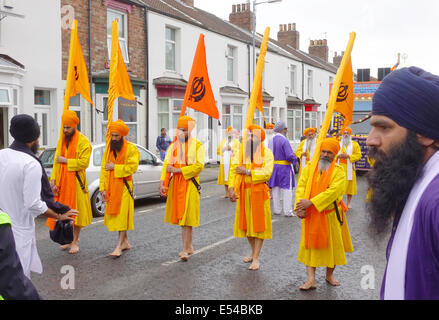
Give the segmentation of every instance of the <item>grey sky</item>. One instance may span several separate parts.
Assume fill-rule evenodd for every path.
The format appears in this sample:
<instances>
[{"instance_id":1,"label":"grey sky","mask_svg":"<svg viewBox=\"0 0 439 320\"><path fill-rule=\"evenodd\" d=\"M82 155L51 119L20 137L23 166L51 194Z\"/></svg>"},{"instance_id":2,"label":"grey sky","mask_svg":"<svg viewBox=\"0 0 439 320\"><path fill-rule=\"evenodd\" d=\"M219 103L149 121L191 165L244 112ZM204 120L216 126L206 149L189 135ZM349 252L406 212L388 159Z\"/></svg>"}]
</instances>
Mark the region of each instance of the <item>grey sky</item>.
<instances>
[{"instance_id":1,"label":"grey sky","mask_svg":"<svg viewBox=\"0 0 439 320\"><path fill-rule=\"evenodd\" d=\"M405 65L415 65L435 74L439 74L439 0L400 0L396 1L384 0L283 0L279 3L266 3L257 5L256 10L257 21L256 31L262 34L266 26L270 26L270 37L276 39L280 24L296 23L296 28L300 34L300 49L308 53L309 40L328 38L329 58L331 62L335 52L340 52L345 50L351 31L357 32L352 55L352 60L354 72L359 68L371 68L371 76L376 76L378 67L391 67L396 63L398 52L406 55ZM233 4L246 3L248 0L195 0L195 6L209 12L227 21Z\"/></svg>"}]
</instances>

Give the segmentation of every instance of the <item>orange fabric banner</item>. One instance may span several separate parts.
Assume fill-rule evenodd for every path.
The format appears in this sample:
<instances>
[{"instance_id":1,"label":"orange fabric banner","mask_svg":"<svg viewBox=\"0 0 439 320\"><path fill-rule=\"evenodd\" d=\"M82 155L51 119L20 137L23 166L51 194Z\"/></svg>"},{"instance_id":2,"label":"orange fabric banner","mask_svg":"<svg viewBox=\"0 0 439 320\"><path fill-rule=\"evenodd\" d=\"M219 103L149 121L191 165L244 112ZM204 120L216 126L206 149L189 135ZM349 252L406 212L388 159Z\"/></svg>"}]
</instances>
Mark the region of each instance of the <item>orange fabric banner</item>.
<instances>
[{"instance_id":1,"label":"orange fabric banner","mask_svg":"<svg viewBox=\"0 0 439 320\"><path fill-rule=\"evenodd\" d=\"M342 114L344 118L343 126L339 132L343 133L344 129L352 123L354 98L353 77L351 57L350 56L345 69L344 70L338 92L335 104L334 110Z\"/></svg>"}]
</instances>

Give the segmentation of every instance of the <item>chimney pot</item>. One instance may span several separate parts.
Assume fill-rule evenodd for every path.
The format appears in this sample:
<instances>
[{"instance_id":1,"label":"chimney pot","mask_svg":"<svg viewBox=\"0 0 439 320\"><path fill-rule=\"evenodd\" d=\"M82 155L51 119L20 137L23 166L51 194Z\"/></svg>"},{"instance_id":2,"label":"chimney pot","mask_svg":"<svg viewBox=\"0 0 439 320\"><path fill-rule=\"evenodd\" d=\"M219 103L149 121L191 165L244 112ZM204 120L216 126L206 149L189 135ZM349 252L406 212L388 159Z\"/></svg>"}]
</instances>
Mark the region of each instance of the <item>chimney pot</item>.
<instances>
[{"instance_id":1,"label":"chimney pot","mask_svg":"<svg viewBox=\"0 0 439 320\"><path fill-rule=\"evenodd\" d=\"M279 31L283 31L283 26L281 23L279 26Z\"/></svg>"},{"instance_id":2,"label":"chimney pot","mask_svg":"<svg viewBox=\"0 0 439 320\"><path fill-rule=\"evenodd\" d=\"M232 5L232 13L235 13L236 11L236 5Z\"/></svg>"},{"instance_id":3,"label":"chimney pot","mask_svg":"<svg viewBox=\"0 0 439 320\"><path fill-rule=\"evenodd\" d=\"M293 23L292 26L292 27L295 32L296 28L296 23Z\"/></svg>"},{"instance_id":4,"label":"chimney pot","mask_svg":"<svg viewBox=\"0 0 439 320\"><path fill-rule=\"evenodd\" d=\"M241 4L238 4L237 7L237 12L240 12L241 10Z\"/></svg>"},{"instance_id":5,"label":"chimney pot","mask_svg":"<svg viewBox=\"0 0 439 320\"><path fill-rule=\"evenodd\" d=\"M310 40L310 46L314 46L314 41L312 40Z\"/></svg>"},{"instance_id":6,"label":"chimney pot","mask_svg":"<svg viewBox=\"0 0 439 320\"><path fill-rule=\"evenodd\" d=\"M288 25L288 31L291 31L292 30L292 26L290 22Z\"/></svg>"}]
</instances>

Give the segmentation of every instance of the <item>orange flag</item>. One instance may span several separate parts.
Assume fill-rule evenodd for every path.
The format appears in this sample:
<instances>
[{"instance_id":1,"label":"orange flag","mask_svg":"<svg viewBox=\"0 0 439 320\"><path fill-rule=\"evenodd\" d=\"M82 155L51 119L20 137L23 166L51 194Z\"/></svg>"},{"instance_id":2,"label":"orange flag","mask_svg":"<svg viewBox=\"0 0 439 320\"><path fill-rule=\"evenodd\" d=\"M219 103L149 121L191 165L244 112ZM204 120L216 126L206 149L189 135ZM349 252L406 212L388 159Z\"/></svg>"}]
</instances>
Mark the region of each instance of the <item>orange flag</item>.
<instances>
[{"instance_id":1,"label":"orange flag","mask_svg":"<svg viewBox=\"0 0 439 320\"><path fill-rule=\"evenodd\" d=\"M351 57L349 55L349 59L343 73L336 100L334 110L338 112L343 115L344 119L343 125L339 133L343 133L344 129L352 123L353 113L354 94L353 81L353 77Z\"/></svg>"},{"instance_id":2,"label":"orange flag","mask_svg":"<svg viewBox=\"0 0 439 320\"><path fill-rule=\"evenodd\" d=\"M196 51L193 62L192 67L187 86L184 99L181 115L184 115L185 108L188 107L211 116L212 118L219 119L219 113L215 101L208 74L206 59L206 54L204 40L204 35L200 34Z\"/></svg>"}]
</instances>

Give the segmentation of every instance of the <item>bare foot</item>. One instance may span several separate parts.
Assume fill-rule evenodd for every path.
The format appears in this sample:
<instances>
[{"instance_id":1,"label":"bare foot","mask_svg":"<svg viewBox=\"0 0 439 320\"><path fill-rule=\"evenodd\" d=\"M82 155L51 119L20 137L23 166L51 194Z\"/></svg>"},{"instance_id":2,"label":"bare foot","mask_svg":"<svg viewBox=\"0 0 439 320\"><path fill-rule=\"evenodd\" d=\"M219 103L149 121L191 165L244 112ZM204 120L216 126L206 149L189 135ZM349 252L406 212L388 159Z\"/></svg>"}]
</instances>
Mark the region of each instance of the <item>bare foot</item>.
<instances>
[{"instance_id":1,"label":"bare foot","mask_svg":"<svg viewBox=\"0 0 439 320\"><path fill-rule=\"evenodd\" d=\"M246 263L249 263L253 261L253 260L252 256L249 256L242 259L242 261Z\"/></svg>"},{"instance_id":2,"label":"bare foot","mask_svg":"<svg viewBox=\"0 0 439 320\"><path fill-rule=\"evenodd\" d=\"M258 270L260 266L259 260L255 259L254 258L251 264L248 269L251 270Z\"/></svg>"},{"instance_id":3,"label":"bare foot","mask_svg":"<svg viewBox=\"0 0 439 320\"><path fill-rule=\"evenodd\" d=\"M124 243L121 247L121 251L130 250L131 248L130 244L128 242Z\"/></svg>"},{"instance_id":4,"label":"bare foot","mask_svg":"<svg viewBox=\"0 0 439 320\"><path fill-rule=\"evenodd\" d=\"M181 259L181 260L186 261L189 259L189 254L187 252L183 251L179 253L179 255Z\"/></svg>"},{"instance_id":5,"label":"bare foot","mask_svg":"<svg viewBox=\"0 0 439 320\"><path fill-rule=\"evenodd\" d=\"M72 244L72 243L68 244L62 245L60 247L61 250L65 250L70 248Z\"/></svg>"},{"instance_id":6,"label":"bare foot","mask_svg":"<svg viewBox=\"0 0 439 320\"><path fill-rule=\"evenodd\" d=\"M316 289L316 283L315 281L311 281L310 280L306 281L301 287L299 287L300 290L305 291L312 290Z\"/></svg>"},{"instance_id":7,"label":"bare foot","mask_svg":"<svg viewBox=\"0 0 439 320\"><path fill-rule=\"evenodd\" d=\"M120 257L122 254L122 250L118 247L116 247L114 251L108 255L115 257Z\"/></svg>"},{"instance_id":8,"label":"bare foot","mask_svg":"<svg viewBox=\"0 0 439 320\"><path fill-rule=\"evenodd\" d=\"M227 195L222 196L222 198L228 198L230 197L226 194Z\"/></svg>"},{"instance_id":9,"label":"bare foot","mask_svg":"<svg viewBox=\"0 0 439 320\"><path fill-rule=\"evenodd\" d=\"M337 280L336 280L334 276L329 276L331 277L326 277L326 280L330 285L335 286L340 286L340 282Z\"/></svg>"},{"instance_id":10,"label":"bare foot","mask_svg":"<svg viewBox=\"0 0 439 320\"><path fill-rule=\"evenodd\" d=\"M79 248L78 244L76 244L72 243L69 251L69 254L75 254L79 252Z\"/></svg>"}]
</instances>

